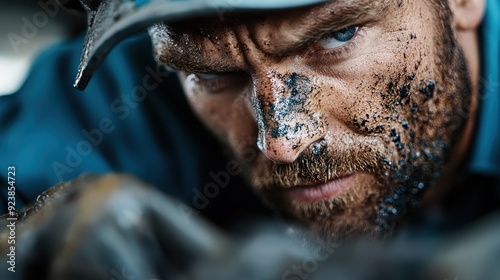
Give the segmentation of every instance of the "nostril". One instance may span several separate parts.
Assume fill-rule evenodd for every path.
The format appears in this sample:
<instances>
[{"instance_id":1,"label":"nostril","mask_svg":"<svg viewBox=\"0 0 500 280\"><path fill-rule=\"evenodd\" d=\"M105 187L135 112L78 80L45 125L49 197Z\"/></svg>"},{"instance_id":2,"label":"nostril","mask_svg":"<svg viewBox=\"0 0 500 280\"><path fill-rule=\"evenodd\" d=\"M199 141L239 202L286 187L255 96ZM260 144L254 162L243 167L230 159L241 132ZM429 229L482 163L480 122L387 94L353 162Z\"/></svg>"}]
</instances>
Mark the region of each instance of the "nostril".
<instances>
[{"instance_id":1,"label":"nostril","mask_svg":"<svg viewBox=\"0 0 500 280\"><path fill-rule=\"evenodd\" d=\"M325 136L328 125L323 118L319 104L319 100L315 98L319 92L309 78L294 72L290 74L283 75L272 70L256 84L255 93L252 97L252 104L256 119L259 133L257 145L262 152L273 161L282 163L293 162L304 149Z\"/></svg>"},{"instance_id":2,"label":"nostril","mask_svg":"<svg viewBox=\"0 0 500 280\"><path fill-rule=\"evenodd\" d=\"M322 140L326 136L327 128L326 122L312 118L314 121L304 122L292 122L289 124L282 125L277 131L260 129L259 132L257 144L260 150L270 159L279 163L290 163L294 161L306 150L310 153L312 152L313 156L319 156L324 155L327 151L326 141ZM310 118L305 118L310 120Z\"/></svg>"},{"instance_id":3,"label":"nostril","mask_svg":"<svg viewBox=\"0 0 500 280\"><path fill-rule=\"evenodd\" d=\"M290 144L285 141L262 141L258 148L264 153L264 155L268 158L274 162L281 164L290 163L294 162L300 154L297 150L292 148Z\"/></svg>"},{"instance_id":4,"label":"nostril","mask_svg":"<svg viewBox=\"0 0 500 280\"><path fill-rule=\"evenodd\" d=\"M282 137L270 139L267 137L262 137L263 140L259 141L258 146L265 156L274 162L282 164L288 163L292 163L304 154L315 157L323 156L327 154L327 145L323 135L317 135L318 138L301 139L297 142L293 139L288 140Z\"/></svg>"}]
</instances>

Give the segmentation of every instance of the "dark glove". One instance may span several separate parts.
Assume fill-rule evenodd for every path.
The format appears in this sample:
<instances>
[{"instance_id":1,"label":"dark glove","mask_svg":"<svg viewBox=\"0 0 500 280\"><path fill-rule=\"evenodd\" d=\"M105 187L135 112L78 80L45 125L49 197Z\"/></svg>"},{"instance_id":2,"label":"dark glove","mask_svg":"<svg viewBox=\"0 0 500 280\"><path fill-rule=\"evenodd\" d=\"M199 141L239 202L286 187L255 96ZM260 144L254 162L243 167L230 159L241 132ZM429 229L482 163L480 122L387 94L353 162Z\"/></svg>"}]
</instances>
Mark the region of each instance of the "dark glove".
<instances>
[{"instance_id":1,"label":"dark glove","mask_svg":"<svg viewBox=\"0 0 500 280\"><path fill-rule=\"evenodd\" d=\"M397 238L383 244L359 241L342 245L318 239L314 242L300 230L286 234L284 230L274 224L263 226L248 225L247 230L254 233L238 239L219 232L196 215L194 210L165 196L134 177L123 175L108 175L104 176L86 176L67 183L59 184L41 195L33 206L18 213L14 274L2 266L7 264L9 249L7 242L8 231L0 232L0 279L113 279L117 280L162 279L218 279L222 280L279 279L297 280L306 279L500 279L500 217L499 212L467 231L444 236L429 235L406 238ZM309 241L306 247L295 241L297 236ZM8 223L5 218L0 220L1 229L5 229Z\"/></svg>"},{"instance_id":2,"label":"dark glove","mask_svg":"<svg viewBox=\"0 0 500 280\"><path fill-rule=\"evenodd\" d=\"M227 250L229 243L214 229L196 217L191 217L187 207L166 197L144 183L130 176L122 175L107 175L105 176L86 176L70 182L57 185L41 195L33 206L18 214L16 245L16 274L3 269L0 273L2 279L163 279L170 275L182 275L193 264L202 259L214 258ZM5 265L8 248L4 233L1 243L2 248L1 261Z\"/></svg>"}]
</instances>

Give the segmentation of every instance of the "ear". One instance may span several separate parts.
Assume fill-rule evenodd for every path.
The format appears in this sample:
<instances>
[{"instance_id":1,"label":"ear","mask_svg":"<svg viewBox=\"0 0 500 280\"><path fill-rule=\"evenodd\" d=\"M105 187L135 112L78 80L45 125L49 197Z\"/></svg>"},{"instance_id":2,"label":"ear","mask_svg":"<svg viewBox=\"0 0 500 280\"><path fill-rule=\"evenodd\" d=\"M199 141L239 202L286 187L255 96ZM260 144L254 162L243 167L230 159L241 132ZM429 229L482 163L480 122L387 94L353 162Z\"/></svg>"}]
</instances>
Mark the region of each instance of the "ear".
<instances>
[{"instance_id":1,"label":"ear","mask_svg":"<svg viewBox=\"0 0 500 280\"><path fill-rule=\"evenodd\" d=\"M457 31L474 31L478 27L481 22L483 18L486 2L486 0L449 0L451 9L454 15L454 23Z\"/></svg>"},{"instance_id":2,"label":"ear","mask_svg":"<svg viewBox=\"0 0 500 280\"><path fill-rule=\"evenodd\" d=\"M483 18L486 4L486 0L449 0L450 8L453 14L453 18L458 42L462 49L467 63L472 80L474 90L476 92L479 78L480 59L479 54L479 46L477 34L477 30ZM489 0L493 2L498 0Z\"/></svg>"}]
</instances>

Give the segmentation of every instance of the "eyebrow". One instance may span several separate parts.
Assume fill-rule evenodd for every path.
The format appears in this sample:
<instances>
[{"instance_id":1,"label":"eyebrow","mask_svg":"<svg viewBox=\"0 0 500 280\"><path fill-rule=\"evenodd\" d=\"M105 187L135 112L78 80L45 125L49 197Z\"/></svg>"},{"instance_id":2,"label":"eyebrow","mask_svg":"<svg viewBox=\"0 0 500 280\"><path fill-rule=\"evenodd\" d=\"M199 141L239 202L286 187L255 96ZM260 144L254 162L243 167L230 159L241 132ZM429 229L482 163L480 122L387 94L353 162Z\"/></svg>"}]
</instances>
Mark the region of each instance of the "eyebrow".
<instances>
[{"instance_id":1,"label":"eyebrow","mask_svg":"<svg viewBox=\"0 0 500 280\"><path fill-rule=\"evenodd\" d=\"M318 40L322 37L330 32L342 29L351 25L367 14L372 13L378 13L385 9L389 1L366 0L352 1L337 1L324 4L318 6L309 11L309 14L302 19L307 22L304 24L305 28L296 30L294 36L294 41L280 43L276 43L271 53L280 54L286 54L303 48ZM325 8L326 11L321 11L320 8Z\"/></svg>"},{"instance_id":2,"label":"eyebrow","mask_svg":"<svg viewBox=\"0 0 500 280\"><path fill-rule=\"evenodd\" d=\"M303 15L300 16L300 21L290 24L293 26L297 24L304 27L294 29L293 39L285 41L279 39L273 38L273 42L264 49L260 48L260 50L269 55L280 58L306 47L318 40L327 33L347 27L360 19L370 13L379 14L385 10L391 0L335 0L314 6ZM213 57L209 55L204 55L202 50L197 46L191 43L188 47L190 56L180 55L178 50L173 50L172 46L168 46L157 58L160 62L164 62L175 69L196 73L221 72L228 72L240 70L233 65L228 64L218 58ZM177 34L170 38L173 39L173 45L180 45L178 36L183 34ZM277 38L284 31L276 30ZM197 31L192 31L193 35ZM256 40L253 36L251 40ZM260 44L255 44L258 48ZM173 38L177 36L177 40Z\"/></svg>"}]
</instances>

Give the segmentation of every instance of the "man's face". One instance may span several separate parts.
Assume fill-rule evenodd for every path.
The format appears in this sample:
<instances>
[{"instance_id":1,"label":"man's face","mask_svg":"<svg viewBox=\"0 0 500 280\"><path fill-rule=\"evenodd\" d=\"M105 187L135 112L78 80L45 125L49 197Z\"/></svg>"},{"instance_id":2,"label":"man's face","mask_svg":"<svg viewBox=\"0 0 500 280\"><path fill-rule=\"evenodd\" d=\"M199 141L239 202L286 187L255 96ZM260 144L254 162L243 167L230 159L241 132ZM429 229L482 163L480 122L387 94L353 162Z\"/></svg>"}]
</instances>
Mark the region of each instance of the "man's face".
<instances>
[{"instance_id":1,"label":"man's face","mask_svg":"<svg viewBox=\"0 0 500 280\"><path fill-rule=\"evenodd\" d=\"M336 0L319 6L248 16L210 19L175 25L159 24L150 28L158 61L181 71L179 76L192 107L206 124L246 166L248 178L257 192L270 206L310 227L314 231L328 236L341 238L358 234L380 237L390 233L408 211L419 202L423 191L431 187L442 174L461 127L463 113L469 104L471 90L469 77L452 28L452 21L447 5L427 1L365 0L350 1ZM250 162L246 159L249 148L259 152L256 159Z\"/></svg>"}]
</instances>

